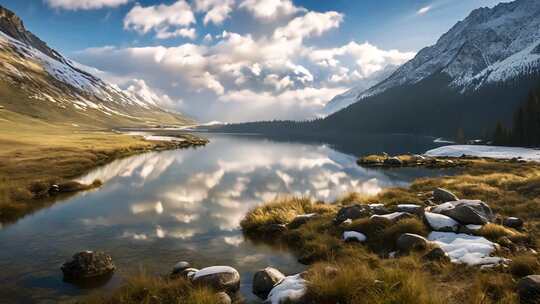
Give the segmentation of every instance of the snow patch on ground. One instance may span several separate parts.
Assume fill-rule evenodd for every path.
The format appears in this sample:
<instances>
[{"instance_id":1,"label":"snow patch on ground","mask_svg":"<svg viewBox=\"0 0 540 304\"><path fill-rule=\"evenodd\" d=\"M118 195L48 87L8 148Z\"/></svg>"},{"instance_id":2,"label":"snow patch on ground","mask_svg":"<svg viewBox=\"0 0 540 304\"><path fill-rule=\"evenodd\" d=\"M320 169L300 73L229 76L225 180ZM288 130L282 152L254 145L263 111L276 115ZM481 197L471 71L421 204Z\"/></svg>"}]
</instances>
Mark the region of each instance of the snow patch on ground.
<instances>
[{"instance_id":1,"label":"snow patch on ground","mask_svg":"<svg viewBox=\"0 0 540 304\"><path fill-rule=\"evenodd\" d=\"M495 146L477 145L450 145L427 151L424 155L435 157L459 157L463 155L492 158L503 159L521 158L528 161L540 161L540 150L528 148Z\"/></svg>"},{"instance_id":2,"label":"snow patch on ground","mask_svg":"<svg viewBox=\"0 0 540 304\"><path fill-rule=\"evenodd\" d=\"M488 240L483 237L464 234L459 234L448 232L431 232L428 239L441 247L449 256L453 263L466 264L473 266L478 265L491 265L503 263L506 259L499 257L494 257L490 256L496 249L496 244Z\"/></svg>"},{"instance_id":3,"label":"snow patch on ground","mask_svg":"<svg viewBox=\"0 0 540 304\"><path fill-rule=\"evenodd\" d=\"M366 235L365 235L362 233L354 231L345 231L343 234L343 239L347 241L348 240L355 240L359 242L365 242L367 239Z\"/></svg>"},{"instance_id":4,"label":"snow patch on ground","mask_svg":"<svg viewBox=\"0 0 540 304\"><path fill-rule=\"evenodd\" d=\"M449 217L441 214L433 213L429 212L425 212L425 217L429 224L432 229L438 231L446 228L446 229L450 228L453 231L457 231L459 226L459 225L456 221Z\"/></svg>"},{"instance_id":5,"label":"snow patch on ground","mask_svg":"<svg viewBox=\"0 0 540 304\"><path fill-rule=\"evenodd\" d=\"M277 304L286 303L289 301L297 301L301 299L305 294L307 290L306 284L307 282L301 277L301 273L296 275L286 277L283 281L273 288L268 296L267 301L272 304Z\"/></svg>"}]
</instances>

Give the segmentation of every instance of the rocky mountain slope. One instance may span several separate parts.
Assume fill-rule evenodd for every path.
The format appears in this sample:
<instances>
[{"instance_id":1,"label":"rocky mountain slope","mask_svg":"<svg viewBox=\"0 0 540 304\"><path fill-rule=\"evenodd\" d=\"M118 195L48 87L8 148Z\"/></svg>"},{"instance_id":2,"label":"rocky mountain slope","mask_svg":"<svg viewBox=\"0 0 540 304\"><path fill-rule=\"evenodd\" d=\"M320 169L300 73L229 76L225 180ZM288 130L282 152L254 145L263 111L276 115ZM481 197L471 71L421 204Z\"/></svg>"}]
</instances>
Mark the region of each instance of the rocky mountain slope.
<instances>
[{"instance_id":1,"label":"rocky mountain slope","mask_svg":"<svg viewBox=\"0 0 540 304\"><path fill-rule=\"evenodd\" d=\"M326 116L336 112L352 104L357 101L366 90L386 79L388 77L399 67L395 65L389 65L379 71L357 83L355 87L335 97L327 103L323 109L321 114Z\"/></svg>"},{"instance_id":2,"label":"rocky mountain slope","mask_svg":"<svg viewBox=\"0 0 540 304\"><path fill-rule=\"evenodd\" d=\"M459 22L438 40L435 45L422 49L413 59L403 65L388 78L360 94L355 104L330 116L317 126L326 129L341 129L388 132L403 132L439 135L453 135L459 129L464 129L469 136L478 136L490 131L497 121L509 123L512 114L519 104L524 100L530 89L540 83L540 0L517 0L509 3L502 3L492 8L482 8L475 10L465 19Z\"/></svg>"},{"instance_id":3,"label":"rocky mountain slope","mask_svg":"<svg viewBox=\"0 0 540 304\"><path fill-rule=\"evenodd\" d=\"M190 119L179 113L163 109L153 95L145 95L130 91L125 91L98 78L86 71L81 65L66 58L54 50L24 27L22 20L12 12L0 5L0 104L3 108L2 111L9 111L53 122L77 124L92 126L132 126L155 125L174 125L190 123Z\"/></svg>"}]
</instances>

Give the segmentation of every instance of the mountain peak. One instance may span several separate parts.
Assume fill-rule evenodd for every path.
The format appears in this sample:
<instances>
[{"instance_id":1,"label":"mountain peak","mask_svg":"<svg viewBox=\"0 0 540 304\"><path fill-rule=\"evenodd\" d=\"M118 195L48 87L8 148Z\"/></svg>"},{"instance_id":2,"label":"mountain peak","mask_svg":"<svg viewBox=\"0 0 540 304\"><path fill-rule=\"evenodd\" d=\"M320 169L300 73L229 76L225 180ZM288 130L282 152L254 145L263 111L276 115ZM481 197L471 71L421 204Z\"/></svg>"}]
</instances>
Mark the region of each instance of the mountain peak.
<instances>
[{"instance_id":1,"label":"mountain peak","mask_svg":"<svg viewBox=\"0 0 540 304\"><path fill-rule=\"evenodd\" d=\"M23 22L21 18L12 11L0 5L0 30L10 37L35 48L53 59L60 60L61 56L57 52L52 49L44 42L32 33L26 29Z\"/></svg>"}]
</instances>

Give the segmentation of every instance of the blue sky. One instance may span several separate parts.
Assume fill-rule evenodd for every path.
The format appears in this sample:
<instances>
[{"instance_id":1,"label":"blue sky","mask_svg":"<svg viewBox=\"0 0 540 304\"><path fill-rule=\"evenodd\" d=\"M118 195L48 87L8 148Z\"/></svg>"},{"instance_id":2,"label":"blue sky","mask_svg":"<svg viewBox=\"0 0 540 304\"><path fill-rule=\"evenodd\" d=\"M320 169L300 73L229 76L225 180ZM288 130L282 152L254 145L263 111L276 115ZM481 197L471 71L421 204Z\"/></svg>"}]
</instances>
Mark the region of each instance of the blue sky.
<instances>
[{"instance_id":1,"label":"blue sky","mask_svg":"<svg viewBox=\"0 0 540 304\"><path fill-rule=\"evenodd\" d=\"M399 65L412 57L418 50L433 43L454 24L468 15L472 9L486 6L490 7L504 1L492 0L225 0L0 0L0 4L14 11L22 18L29 29L62 53L86 65L97 68L94 73L122 87L138 91L162 99L163 105L186 112L204 121L213 120L236 121L277 118L303 118L315 115L329 98L367 79L374 73L388 65Z\"/></svg>"}]
</instances>

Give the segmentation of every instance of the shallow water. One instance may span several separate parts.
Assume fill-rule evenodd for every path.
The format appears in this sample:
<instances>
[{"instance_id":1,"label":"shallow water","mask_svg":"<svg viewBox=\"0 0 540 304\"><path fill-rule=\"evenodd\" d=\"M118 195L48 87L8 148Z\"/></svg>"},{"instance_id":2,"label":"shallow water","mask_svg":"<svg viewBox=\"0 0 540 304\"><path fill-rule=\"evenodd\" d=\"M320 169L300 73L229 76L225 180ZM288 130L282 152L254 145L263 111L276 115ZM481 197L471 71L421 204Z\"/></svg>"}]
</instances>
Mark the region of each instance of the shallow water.
<instances>
[{"instance_id":1,"label":"shallow water","mask_svg":"<svg viewBox=\"0 0 540 304\"><path fill-rule=\"evenodd\" d=\"M87 289L62 282L60 265L74 253L83 250L102 250L112 255L117 267L116 275L97 290L106 292L121 283L123 276L143 269L150 274L166 274L177 261L186 260L198 267L217 265L229 265L239 269L242 279L242 294L250 300L257 301L250 291L253 271L271 265L290 275L306 269L291 255L284 251L244 239L239 228L239 222L248 210L265 201L287 194L308 195L329 202L345 192L354 191L373 194L386 187L405 185L416 177L438 175L449 172L419 169L382 170L364 169L355 164L356 157L336 150L327 145L270 141L263 138L208 134L211 143L205 148L149 153L120 160L95 170L80 179L87 183L100 178L105 184L100 189L83 193L26 217L11 225L0 228L0 303L52 303L93 292L96 288ZM424 149L436 146L427 140L415 139L414 148ZM395 140L389 139L387 145L392 152L401 148L392 146ZM403 152L415 150L410 146Z\"/></svg>"}]
</instances>

